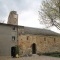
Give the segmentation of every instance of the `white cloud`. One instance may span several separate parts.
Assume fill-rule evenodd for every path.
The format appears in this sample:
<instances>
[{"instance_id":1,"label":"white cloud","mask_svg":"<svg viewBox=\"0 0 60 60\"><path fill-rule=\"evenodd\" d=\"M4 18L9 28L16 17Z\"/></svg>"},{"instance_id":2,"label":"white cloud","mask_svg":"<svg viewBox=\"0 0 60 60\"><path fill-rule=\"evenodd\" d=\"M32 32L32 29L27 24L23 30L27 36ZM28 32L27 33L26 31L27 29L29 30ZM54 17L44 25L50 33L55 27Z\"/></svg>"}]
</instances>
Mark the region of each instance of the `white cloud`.
<instances>
[{"instance_id":1,"label":"white cloud","mask_svg":"<svg viewBox=\"0 0 60 60\"><path fill-rule=\"evenodd\" d=\"M9 12L12 10L14 10L17 11L18 13L21 13L23 10L24 12L28 10L34 11L33 12L38 12L38 8L41 1L41 0L0 0L0 13L1 15L0 15L0 18L3 20L3 18L5 18L6 16L8 16ZM29 19L26 18L26 20L32 19L33 20L30 16ZM35 18L38 18L36 17L37 15L36 16L34 15L33 16L35 16ZM31 12L29 11L28 13ZM25 14L23 13L23 15ZM37 14L39 14L37 13ZM27 13L27 12L26 13ZM31 13L32 13L32 12ZM34 14L35 14L35 13ZM32 14L31 15L32 15ZM29 15L28 15L29 16Z\"/></svg>"},{"instance_id":2,"label":"white cloud","mask_svg":"<svg viewBox=\"0 0 60 60\"><path fill-rule=\"evenodd\" d=\"M19 18L18 16L19 21L19 25L29 26L34 27L41 28L45 26L41 25L40 24L38 20L38 11L40 7L40 4L42 0L0 0L0 20L5 20L5 24L7 22L8 18L8 16L11 10L14 10L18 12L18 14ZM59 30L54 27L52 28L49 29L56 31L54 32L59 32Z\"/></svg>"},{"instance_id":3,"label":"white cloud","mask_svg":"<svg viewBox=\"0 0 60 60\"><path fill-rule=\"evenodd\" d=\"M49 29L55 32L60 33L60 30L58 29L54 26L50 27Z\"/></svg>"},{"instance_id":4,"label":"white cloud","mask_svg":"<svg viewBox=\"0 0 60 60\"><path fill-rule=\"evenodd\" d=\"M33 27L37 27L41 28L43 26L39 24L38 15L38 14L33 11L29 10L26 11L22 11L21 15L20 13L19 16L19 25L28 26Z\"/></svg>"}]
</instances>

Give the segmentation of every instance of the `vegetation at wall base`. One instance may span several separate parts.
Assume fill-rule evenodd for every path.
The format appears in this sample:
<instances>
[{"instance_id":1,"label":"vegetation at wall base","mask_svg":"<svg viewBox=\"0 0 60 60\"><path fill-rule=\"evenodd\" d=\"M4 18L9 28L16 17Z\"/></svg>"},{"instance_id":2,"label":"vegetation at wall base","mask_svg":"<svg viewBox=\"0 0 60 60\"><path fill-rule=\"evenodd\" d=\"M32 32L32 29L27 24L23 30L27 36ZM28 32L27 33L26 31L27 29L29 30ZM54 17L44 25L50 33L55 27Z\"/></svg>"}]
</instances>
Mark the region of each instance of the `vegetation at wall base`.
<instances>
[{"instance_id":1,"label":"vegetation at wall base","mask_svg":"<svg viewBox=\"0 0 60 60\"><path fill-rule=\"evenodd\" d=\"M42 55L50 56L55 57L60 57L60 52L51 52L49 53L43 53Z\"/></svg>"},{"instance_id":2,"label":"vegetation at wall base","mask_svg":"<svg viewBox=\"0 0 60 60\"><path fill-rule=\"evenodd\" d=\"M16 55L20 56L19 55L19 46L16 45L15 48L16 46Z\"/></svg>"}]
</instances>

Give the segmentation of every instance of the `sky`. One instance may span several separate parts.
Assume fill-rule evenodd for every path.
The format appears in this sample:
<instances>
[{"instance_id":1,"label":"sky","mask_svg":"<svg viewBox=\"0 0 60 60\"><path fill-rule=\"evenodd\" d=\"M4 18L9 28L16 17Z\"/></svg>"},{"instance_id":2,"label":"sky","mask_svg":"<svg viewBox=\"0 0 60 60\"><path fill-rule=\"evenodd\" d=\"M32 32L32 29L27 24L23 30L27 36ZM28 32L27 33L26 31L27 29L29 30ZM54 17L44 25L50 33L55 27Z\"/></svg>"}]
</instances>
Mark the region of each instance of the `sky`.
<instances>
[{"instance_id":1,"label":"sky","mask_svg":"<svg viewBox=\"0 0 60 60\"><path fill-rule=\"evenodd\" d=\"M41 1L42 0L0 0L0 20L5 21L3 22L7 22L9 13L11 12L9 11L15 10L13 11L17 11L18 17L18 22L19 20L18 24L20 25L34 27L41 27L40 23L39 25L38 15L38 11L40 7Z\"/></svg>"},{"instance_id":2,"label":"sky","mask_svg":"<svg viewBox=\"0 0 60 60\"><path fill-rule=\"evenodd\" d=\"M38 12L40 8L41 2L44 0L0 0L0 21L4 21L6 24L7 22L10 11L14 11L12 10L17 11L18 17L18 24L24 26L34 27L39 28L44 28L44 26L40 24L39 19L39 13ZM54 27L50 28L50 30L60 33L60 31Z\"/></svg>"}]
</instances>

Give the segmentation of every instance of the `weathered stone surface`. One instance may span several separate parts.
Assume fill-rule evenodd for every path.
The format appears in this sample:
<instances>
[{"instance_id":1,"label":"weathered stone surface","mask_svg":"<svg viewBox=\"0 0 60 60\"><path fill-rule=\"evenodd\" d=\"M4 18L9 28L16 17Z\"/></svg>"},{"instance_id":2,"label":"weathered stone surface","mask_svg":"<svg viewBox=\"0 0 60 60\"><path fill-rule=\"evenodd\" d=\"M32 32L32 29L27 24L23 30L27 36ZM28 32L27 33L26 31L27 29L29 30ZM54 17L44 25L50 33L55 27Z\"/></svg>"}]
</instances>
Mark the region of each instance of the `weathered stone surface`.
<instances>
[{"instance_id":1,"label":"weathered stone surface","mask_svg":"<svg viewBox=\"0 0 60 60\"><path fill-rule=\"evenodd\" d=\"M59 47L60 43L60 37L56 36L48 36L34 35L27 34L23 35L20 35L19 38L19 46L21 46L21 48L23 52L23 53L27 53L30 47L31 51L29 52L32 53L32 48L33 50L32 45L34 42L36 45L36 53L40 53L53 52L57 52L55 51L60 52L60 45Z\"/></svg>"}]
</instances>

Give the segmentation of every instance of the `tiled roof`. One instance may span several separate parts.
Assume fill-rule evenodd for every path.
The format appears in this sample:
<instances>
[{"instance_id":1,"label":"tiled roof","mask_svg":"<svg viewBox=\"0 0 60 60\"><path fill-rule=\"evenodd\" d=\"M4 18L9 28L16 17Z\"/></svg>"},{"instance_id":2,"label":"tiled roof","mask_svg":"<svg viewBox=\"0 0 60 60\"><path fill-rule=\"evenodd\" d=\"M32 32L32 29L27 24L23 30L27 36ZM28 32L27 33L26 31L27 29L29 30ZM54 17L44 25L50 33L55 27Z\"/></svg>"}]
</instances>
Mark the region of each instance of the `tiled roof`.
<instances>
[{"instance_id":1,"label":"tiled roof","mask_svg":"<svg viewBox=\"0 0 60 60\"><path fill-rule=\"evenodd\" d=\"M8 24L0 23L0 25L11 26L17 26L19 28L23 27L24 29L25 34L29 34L40 35L49 35L54 36L52 35L56 36L60 36L60 34L57 33L50 30L37 28L28 27L16 25Z\"/></svg>"},{"instance_id":2,"label":"tiled roof","mask_svg":"<svg viewBox=\"0 0 60 60\"><path fill-rule=\"evenodd\" d=\"M24 28L25 34L33 34L38 35L36 34L41 35L49 35L54 36L52 35L56 36L59 36L60 34L57 33L50 30L37 28L25 27Z\"/></svg>"}]
</instances>

